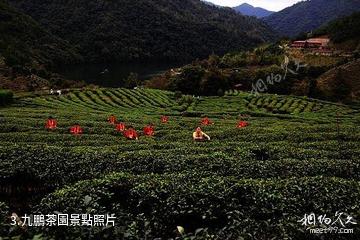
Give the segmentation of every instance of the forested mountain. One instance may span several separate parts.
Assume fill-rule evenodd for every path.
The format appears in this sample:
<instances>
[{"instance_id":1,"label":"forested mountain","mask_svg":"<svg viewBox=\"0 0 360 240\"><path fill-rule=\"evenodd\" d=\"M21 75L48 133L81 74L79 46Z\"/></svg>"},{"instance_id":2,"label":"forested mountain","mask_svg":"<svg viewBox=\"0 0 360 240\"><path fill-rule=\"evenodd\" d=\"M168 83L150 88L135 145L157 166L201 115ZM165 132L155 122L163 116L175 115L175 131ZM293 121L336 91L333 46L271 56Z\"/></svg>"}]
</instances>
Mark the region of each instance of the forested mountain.
<instances>
[{"instance_id":1,"label":"forested mountain","mask_svg":"<svg viewBox=\"0 0 360 240\"><path fill-rule=\"evenodd\" d=\"M222 6L217 5L209 1L204 0L200 0L206 4L213 6L216 6L221 8Z\"/></svg>"},{"instance_id":2,"label":"forested mountain","mask_svg":"<svg viewBox=\"0 0 360 240\"><path fill-rule=\"evenodd\" d=\"M250 16L254 16L260 18L266 17L270 15L275 12L266 10L266 9L258 7L255 7L249 4L245 3L233 8L236 11L244 15Z\"/></svg>"},{"instance_id":3,"label":"forested mountain","mask_svg":"<svg viewBox=\"0 0 360 240\"><path fill-rule=\"evenodd\" d=\"M242 16L229 8L220 8L208 5L198 0L115 0L111 1L97 0L36 0L32 1L24 0L8 0L11 4L31 16L52 33L80 47L81 53L87 61L141 60L154 59L186 60L205 57L212 53L222 54L229 51L249 48L274 38L273 32L262 22L253 18Z\"/></svg>"},{"instance_id":4,"label":"forested mountain","mask_svg":"<svg viewBox=\"0 0 360 240\"><path fill-rule=\"evenodd\" d=\"M284 36L290 36L292 37L304 32L309 32L314 30L334 19L340 17L349 15L356 11L360 11L360 0L308 0L296 4L279 12L273 14L265 18L265 21L279 33Z\"/></svg>"},{"instance_id":5,"label":"forested mountain","mask_svg":"<svg viewBox=\"0 0 360 240\"><path fill-rule=\"evenodd\" d=\"M0 0L0 88L12 89L25 91L30 90L40 89L49 85L63 87L76 86L77 83L65 81L51 71L55 67L60 64L70 64L84 61L83 60L77 49L67 42L55 36L46 30L29 16L21 13L8 5L5 1Z\"/></svg>"},{"instance_id":6,"label":"forested mountain","mask_svg":"<svg viewBox=\"0 0 360 240\"><path fill-rule=\"evenodd\" d=\"M357 60L336 67L326 72L317 79L318 95L328 100L341 99L350 102L360 100L360 60L358 57ZM349 16L337 19L330 22L330 23L314 32L314 36L323 35L328 35L332 42L332 47L341 50L350 51L354 51L355 55L359 56L360 50L360 11Z\"/></svg>"},{"instance_id":7,"label":"forested mountain","mask_svg":"<svg viewBox=\"0 0 360 240\"><path fill-rule=\"evenodd\" d=\"M360 83L359 79L360 67L360 59L356 60L342 65L334 68L328 71L322 75L317 79L317 95L323 99L332 100L342 100L346 102L360 101Z\"/></svg>"},{"instance_id":8,"label":"forested mountain","mask_svg":"<svg viewBox=\"0 0 360 240\"><path fill-rule=\"evenodd\" d=\"M43 28L35 21L30 17L19 12L14 9L1 0L0 3L0 57L3 56L6 64L11 66L20 65L27 65L30 67L37 65L52 65L56 63L71 63L80 59L80 56L76 53L76 49L70 46L66 41L54 36Z\"/></svg>"},{"instance_id":9,"label":"forested mountain","mask_svg":"<svg viewBox=\"0 0 360 240\"><path fill-rule=\"evenodd\" d=\"M314 32L315 35L329 35L329 36L334 43L341 43L350 40L359 42L360 40L360 11L349 16L337 19L330 22L326 25L322 27Z\"/></svg>"}]
</instances>

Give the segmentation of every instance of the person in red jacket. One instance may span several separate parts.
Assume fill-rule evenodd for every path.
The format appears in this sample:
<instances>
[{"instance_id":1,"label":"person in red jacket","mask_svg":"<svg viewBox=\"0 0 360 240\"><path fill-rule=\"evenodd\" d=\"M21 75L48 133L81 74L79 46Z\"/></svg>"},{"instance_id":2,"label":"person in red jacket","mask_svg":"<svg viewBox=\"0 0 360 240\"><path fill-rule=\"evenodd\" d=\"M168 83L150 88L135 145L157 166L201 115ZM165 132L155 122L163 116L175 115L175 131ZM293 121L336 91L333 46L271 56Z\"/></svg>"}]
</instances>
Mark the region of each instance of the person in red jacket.
<instances>
[{"instance_id":1,"label":"person in red jacket","mask_svg":"<svg viewBox=\"0 0 360 240\"><path fill-rule=\"evenodd\" d=\"M150 125L145 126L143 130L144 135L147 136L154 136L155 132L154 126L152 124L148 124Z\"/></svg>"},{"instance_id":2,"label":"person in red jacket","mask_svg":"<svg viewBox=\"0 0 360 240\"><path fill-rule=\"evenodd\" d=\"M237 126L237 128L244 128L248 126L250 124L248 122L244 121L240 121Z\"/></svg>"},{"instance_id":3,"label":"person in red jacket","mask_svg":"<svg viewBox=\"0 0 360 240\"><path fill-rule=\"evenodd\" d=\"M109 123L114 125L115 124L117 120L115 116L113 115L111 115L108 119L108 121Z\"/></svg>"},{"instance_id":4,"label":"person in red jacket","mask_svg":"<svg viewBox=\"0 0 360 240\"><path fill-rule=\"evenodd\" d=\"M126 130L124 132L124 136L129 140L138 140L138 134L135 129L131 126Z\"/></svg>"},{"instance_id":5,"label":"person in red jacket","mask_svg":"<svg viewBox=\"0 0 360 240\"><path fill-rule=\"evenodd\" d=\"M210 125L214 124L213 123L208 117L206 117L201 120L201 124L205 126Z\"/></svg>"},{"instance_id":6,"label":"person in red jacket","mask_svg":"<svg viewBox=\"0 0 360 240\"><path fill-rule=\"evenodd\" d=\"M161 122L164 123L168 123L169 119L169 117L167 116L161 116Z\"/></svg>"},{"instance_id":7,"label":"person in red jacket","mask_svg":"<svg viewBox=\"0 0 360 240\"><path fill-rule=\"evenodd\" d=\"M115 129L116 127L116 131L120 132L124 132L126 128L125 124L123 123L117 123Z\"/></svg>"},{"instance_id":8,"label":"person in red jacket","mask_svg":"<svg viewBox=\"0 0 360 240\"><path fill-rule=\"evenodd\" d=\"M53 130L57 128L57 120L53 118L50 116L47 120L45 126L45 128L49 130Z\"/></svg>"},{"instance_id":9,"label":"person in red jacket","mask_svg":"<svg viewBox=\"0 0 360 240\"><path fill-rule=\"evenodd\" d=\"M83 132L83 130L79 124L77 124L73 125L70 129L70 133L74 135L81 135Z\"/></svg>"}]
</instances>

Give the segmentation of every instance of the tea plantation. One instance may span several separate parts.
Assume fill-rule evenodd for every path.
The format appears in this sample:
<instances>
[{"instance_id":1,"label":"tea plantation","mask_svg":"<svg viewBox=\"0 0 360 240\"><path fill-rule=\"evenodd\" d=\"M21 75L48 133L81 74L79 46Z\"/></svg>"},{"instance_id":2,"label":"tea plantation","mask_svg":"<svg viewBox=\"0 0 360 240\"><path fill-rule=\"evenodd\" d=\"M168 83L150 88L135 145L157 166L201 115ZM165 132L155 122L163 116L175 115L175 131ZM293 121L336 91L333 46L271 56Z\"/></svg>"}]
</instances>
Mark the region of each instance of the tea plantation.
<instances>
[{"instance_id":1,"label":"tea plantation","mask_svg":"<svg viewBox=\"0 0 360 240\"><path fill-rule=\"evenodd\" d=\"M360 111L358 107L339 104L301 97L266 95L257 96L231 90L223 97L204 97L178 96L170 92L146 89L97 89L93 90L74 90L61 96L40 95L30 94L16 97L12 105L0 108L0 236L21 236L26 239L39 234L45 239L263 239L360 239L360 225L352 224L345 226L354 230L352 234L329 233L325 234L311 234L307 228L299 221L307 214L325 215L334 219L335 212L343 212L360 221ZM9 217L14 212L21 216L25 214L76 213L113 214L117 216L115 227L11 227ZM111 114L140 132L139 141L128 141L106 120ZM204 116L209 117L215 124L203 127L204 132L211 136L211 142L192 142L192 133ZM154 123L156 132L154 137L141 136L142 128L148 123ZM53 131L47 131L44 126L49 115L57 119L58 127ZM83 135L75 136L69 133L69 127L78 123L84 130ZM248 121L250 125L245 128L235 128L240 119ZM169 122L165 124L160 122L161 115L169 115ZM185 230L177 231L179 225Z\"/></svg>"}]
</instances>

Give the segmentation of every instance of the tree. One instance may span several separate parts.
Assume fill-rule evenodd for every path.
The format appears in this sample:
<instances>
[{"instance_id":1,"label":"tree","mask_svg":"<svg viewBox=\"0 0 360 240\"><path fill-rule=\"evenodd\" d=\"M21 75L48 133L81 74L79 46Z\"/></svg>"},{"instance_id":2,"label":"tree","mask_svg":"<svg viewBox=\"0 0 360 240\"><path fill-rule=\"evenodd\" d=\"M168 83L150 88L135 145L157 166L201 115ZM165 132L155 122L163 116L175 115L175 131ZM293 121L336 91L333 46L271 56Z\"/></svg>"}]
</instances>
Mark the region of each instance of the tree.
<instances>
[{"instance_id":1,"label":"tree","mask_svg":"<svg viewBox=\"0 0 360 240\"><path fill-rule=\"evenodd\" d=\"M349 96L351 92L351 88L346 82L341 68L339 68L336 73L336 87L337 85L335 92L335 99L333 100L344 100L349 97Z\"/></svg>"},{"instance_id":2,"label":"tree","mask_svg":"<svg viewBox=\"0 0 360 240\"><path fill-rule=\"evenodd\" d=\"M127 78L126 78L124 82L124 86L127 88L134 88L138 86L140 86L141 82L138 78L138 74L136 73L131 72Z\"/></svg>"},{"instance_id":3,"label":"tree","mask_svg":"<svg viewBox=\"0 0 360 240\"><path fill-rule=\"evenodd\" d=\"M230 87L228 83L228 79L220 70L216 69L217 70L212 70L207 73L202 80L200 85L201 93L204 95L208 95L213 96L218 95L218 91L221 89L226 89L230 88Z\"/></svg>"},{"instance_id":4,"label":"tree","mask_svg":"<svg viewBox=\"0 0 360 240\"><path fill-rule=\"evenodd\" d=\"M183 68L181 74L177 76L172 79L172 85L171 90L178 91L176 90L180 91L185 94L200 94L200 82L203 77L205 73L205 71L201 66L197 66L189 65Z\"/></svg>"}]
</instances>

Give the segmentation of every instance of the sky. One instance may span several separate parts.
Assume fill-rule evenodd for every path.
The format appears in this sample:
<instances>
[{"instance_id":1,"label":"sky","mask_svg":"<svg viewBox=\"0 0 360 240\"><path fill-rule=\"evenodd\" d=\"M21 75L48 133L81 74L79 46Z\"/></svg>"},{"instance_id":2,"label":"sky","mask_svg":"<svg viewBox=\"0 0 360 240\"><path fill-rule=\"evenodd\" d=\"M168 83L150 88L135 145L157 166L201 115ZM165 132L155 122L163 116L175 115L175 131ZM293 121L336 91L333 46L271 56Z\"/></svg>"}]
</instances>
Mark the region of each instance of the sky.
<instances>
[{"instance_id":1,"label":"sky","mask_svg":"<svg viewBox=\"0 0 360 240\"><path fill-rule=\"evenodd\" d=\"M252 5L256 7L260 7L273 11L279 11L296 3L302 0L206 0L208 1L216 4L221 6L225 6L234 7L242 4L243 3L247 3Z\"/></svg>"}]
</instances>

